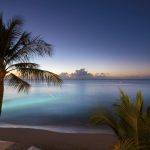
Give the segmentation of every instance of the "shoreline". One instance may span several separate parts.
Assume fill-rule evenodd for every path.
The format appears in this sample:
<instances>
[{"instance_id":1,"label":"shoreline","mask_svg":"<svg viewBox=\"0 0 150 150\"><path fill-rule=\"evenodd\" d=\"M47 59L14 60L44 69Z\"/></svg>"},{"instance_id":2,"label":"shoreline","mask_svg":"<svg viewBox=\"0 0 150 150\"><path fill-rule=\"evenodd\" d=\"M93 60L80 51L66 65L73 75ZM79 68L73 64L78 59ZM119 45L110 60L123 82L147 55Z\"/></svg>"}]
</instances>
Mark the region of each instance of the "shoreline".
<instances>
[{"instance_id":1,"label":"shoreline","mask_svg":"<svg viewBox=\"0 0 150 150\"><path fill-rule=\"evenodd\" d=\"M75 150L79 149L86 150L99 150L97 149L106 150L110 150L117 141L117 139L115 136L115 135L103 133L61 133L43 130L41 129L18 128L1 128L0 126L0 140L4 141L8 141L17 143L25 145L32 145L42 149L42 148L45 149L64 150Z\"/></svg>"},{"instance_id":2,"label":"shoreline","mask_svg":"<svg viewBox=\"0 0 150 150\"><path fill-rule=\"evenodd\" d=\"M98 134L109 134L114 135L113 131L111 129L100 127L102 128L98 127L93 127L89 126L91 127L85 126L70 126L60 125L62 126L54 125L37 125L39 126L35 125L25 125L19 124L21 125L16 124L2 123L0 123L0 128L21 128L43 130L52 132L63 133L77 133Z\"/></svg>"}]
</instances>

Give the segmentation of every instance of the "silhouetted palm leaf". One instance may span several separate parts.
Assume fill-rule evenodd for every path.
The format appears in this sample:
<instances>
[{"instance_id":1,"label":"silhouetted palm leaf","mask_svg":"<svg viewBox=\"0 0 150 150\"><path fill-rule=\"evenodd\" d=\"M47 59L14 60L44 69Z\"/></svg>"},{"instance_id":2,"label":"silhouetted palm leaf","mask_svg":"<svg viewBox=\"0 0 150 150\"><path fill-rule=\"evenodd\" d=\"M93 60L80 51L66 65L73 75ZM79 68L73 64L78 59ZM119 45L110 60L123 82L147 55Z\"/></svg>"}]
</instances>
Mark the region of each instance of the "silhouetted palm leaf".
<instances>
[{"instance_id":1,"label":"silhouetted palm leaf","mask_svg":"<svg viewBox=\"0 0 150 150\"><path fill-rule=\"evenodd\" d=\"M8 85L11 86L15 87L18 91L18 92L25 91L23 92L28 92L30 88L30 84L18 77L12 73L10 73L7 77L7 79L9 79L8 81Z\"/></svg>"}]
</instances>

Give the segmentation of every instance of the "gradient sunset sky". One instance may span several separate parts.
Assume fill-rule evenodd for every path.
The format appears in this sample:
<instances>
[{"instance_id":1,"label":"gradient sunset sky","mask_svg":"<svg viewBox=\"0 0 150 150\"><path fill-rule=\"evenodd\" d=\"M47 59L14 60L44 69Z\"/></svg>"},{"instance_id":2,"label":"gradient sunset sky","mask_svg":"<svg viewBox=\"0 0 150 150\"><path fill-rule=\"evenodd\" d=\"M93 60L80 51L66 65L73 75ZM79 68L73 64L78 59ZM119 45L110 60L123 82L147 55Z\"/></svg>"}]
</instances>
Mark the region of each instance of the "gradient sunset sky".
<instances>
[{"instance_id":1,"label":"gradient sunset sky","mask_svg":"<svg viewBox=\"0 0 150 150\"><path fill-rule=\"evenodd\" d=\"M103 72L113 76L150 76L150 0L0 0L0 12L2 12L6 20L7 20L14 16L22 16L25 22L24 30L31 31L35 35L40 35L47 42L53 44L54 48L54 54L52 58L36 59L37 63L41 64L42 69L46 69L56 73L67 72L73 72L77 69L84 68L92 73L99 73Z\"/></svg>"}]
</instances>

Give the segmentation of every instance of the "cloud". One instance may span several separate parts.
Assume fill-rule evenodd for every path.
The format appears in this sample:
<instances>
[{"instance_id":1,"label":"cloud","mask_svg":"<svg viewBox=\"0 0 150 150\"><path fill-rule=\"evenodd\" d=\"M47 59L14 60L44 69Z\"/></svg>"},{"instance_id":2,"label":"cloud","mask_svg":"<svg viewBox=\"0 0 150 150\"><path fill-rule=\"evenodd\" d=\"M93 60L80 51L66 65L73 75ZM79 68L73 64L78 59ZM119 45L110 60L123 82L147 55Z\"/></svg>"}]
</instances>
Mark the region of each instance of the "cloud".
<instances>
[{"instance_id":1,"label":"cloud","mask_svg":"<svg viewBox=\"0 0 150 150\"><path fill-rule=\"evenodd\" d=\"M106 74L104 73L98 73L94 75L95 74L90 73L83 68L82 69L76 70L74 70L76 71L72 73L70 74L69 74L66 72L60 74L60 77L63 79L77 79L81 80L92 79L99 79L107 77L106 76Z\"/></svg>"},{"instance_id":2,"label":"cloud","mask_svg":"<svg viewBox=\"0 0 150 150\"><path fill-rule=\"evenodd\" d=\"M63 79L69 79L70 77L70 75L66 72L64 72L58 75Z\"/></svg>"}]
</instances>

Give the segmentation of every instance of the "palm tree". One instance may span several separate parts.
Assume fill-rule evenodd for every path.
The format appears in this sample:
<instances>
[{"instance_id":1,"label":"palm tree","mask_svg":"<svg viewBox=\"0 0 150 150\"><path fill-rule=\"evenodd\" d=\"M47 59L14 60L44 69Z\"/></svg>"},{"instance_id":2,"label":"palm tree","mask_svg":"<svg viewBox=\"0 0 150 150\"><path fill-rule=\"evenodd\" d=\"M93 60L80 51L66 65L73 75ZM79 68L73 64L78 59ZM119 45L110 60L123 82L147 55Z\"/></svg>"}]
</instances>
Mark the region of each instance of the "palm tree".
<instances>
[{"instance_id":1,"label":"palm tree","mask_svg":"<svg viewBox=\"0 0 150 150\"><path fill-rule=\"evenodd\" d=\"M7 79L8 81L8 85L15 87L20 93L22 91L27 93L30 88L30 84L26 81L28 80L32 80L36 82L40 81L45 82L49 85L52 83L55 84L61 84L62 80L59 77L59 76L51 72L39 69L39 65L35 63L30 62L32 57L37 55L38 56L51 56L52 52L52 48L50 44L48 44L38 37L31 37L31 33L26 32L22 32L21 28L23 24L22 20L19 18L15 17L12 19L6 24L4 23L2 14L1 16L0 14L0 115L1 115L3 99L4 87L4 80Z\"/></svg>"},{"instance_id":2,"label":"palm tree","mask_svg":"<svg viewBox=\"0 0 150 150\"><path fill-rule=\"evenodd\" d=\"M143 150L149 150L150 148L150 105L144 112L143 108L144 100L142 95L141 92L138 92L136 97L136 101L134 104L134 102L127 94L122 91L121 92L120 100L114 105L115 107L114 114L110 113L112 112L104 111L102 113L102 111L94 113L91 119L93 123L100 125L104 124L105 125L109 126L114 132L117 136L120 142L120 143L124 143L125 146L130 140L130 146L133 142L135 144L132 144L132 148L130 147L130 149ZM124 148L123 148L119 150L129 150Z\"/></svg>"}]
</instances>

